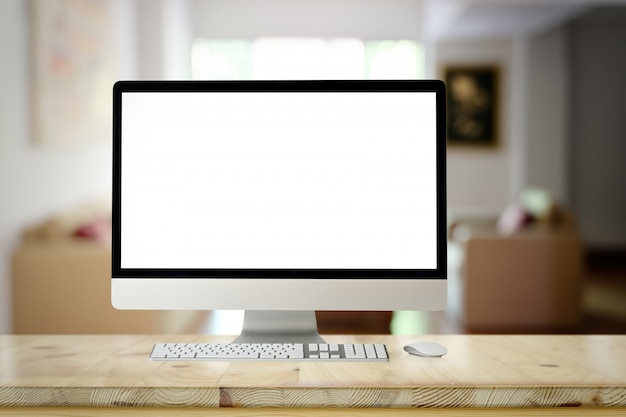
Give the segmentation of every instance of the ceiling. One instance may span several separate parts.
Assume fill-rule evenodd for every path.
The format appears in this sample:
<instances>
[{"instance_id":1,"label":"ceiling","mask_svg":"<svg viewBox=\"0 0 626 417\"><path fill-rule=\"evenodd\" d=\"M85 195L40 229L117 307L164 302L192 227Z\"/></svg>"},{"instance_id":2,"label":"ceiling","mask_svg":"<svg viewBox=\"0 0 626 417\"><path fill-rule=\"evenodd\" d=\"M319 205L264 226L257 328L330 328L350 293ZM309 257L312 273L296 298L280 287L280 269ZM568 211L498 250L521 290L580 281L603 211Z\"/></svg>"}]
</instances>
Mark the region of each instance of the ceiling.
<instances>
[{"instance_id":1,"label":"ceiling","mask_svg":"<svg viewBox=\"0 0 626 417\"><path fill-rule=\"evenodd\" d=\"M425 35L428 39L439 40L448 40L505 36L521 36L533 34L558 25L578 15L595 6L610 5L626 5L626 0L474 0L430 0L425 3Z\"/></svg>"}]
</instances>

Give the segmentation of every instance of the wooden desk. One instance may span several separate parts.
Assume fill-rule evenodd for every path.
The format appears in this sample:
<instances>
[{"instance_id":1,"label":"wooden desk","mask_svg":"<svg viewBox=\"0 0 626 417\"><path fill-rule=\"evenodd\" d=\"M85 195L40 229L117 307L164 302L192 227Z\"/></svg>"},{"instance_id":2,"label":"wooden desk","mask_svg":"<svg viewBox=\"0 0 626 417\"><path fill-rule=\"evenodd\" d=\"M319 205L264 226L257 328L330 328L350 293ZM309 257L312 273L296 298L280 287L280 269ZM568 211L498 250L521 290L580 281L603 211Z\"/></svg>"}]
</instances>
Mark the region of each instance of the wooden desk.
<instances>
[{"instance_id":1,"label":"wooden desk","mask_svg":"<svg viewBox=\"0 0 626 417\"><path fill-rule=\"evenodd\" d=\"M105 415L122 415L139 411L145 415L326 415L412 415L418 411L423 415L526 415L531 414L573 416L594 414L626 417L626 336L476 336L456 335L400 337L396 336L326 336L329 342L382 342L387 344L391 359L388 363L235 362L151 362L147 356L155 342L229 341L228 338L199 336L10 336L0 336L0 415ZM420 340L436 341L448 346L449 353L442 358L422 358L406 354L402 349L403 344Z\"/></svg>"}]
</instances>

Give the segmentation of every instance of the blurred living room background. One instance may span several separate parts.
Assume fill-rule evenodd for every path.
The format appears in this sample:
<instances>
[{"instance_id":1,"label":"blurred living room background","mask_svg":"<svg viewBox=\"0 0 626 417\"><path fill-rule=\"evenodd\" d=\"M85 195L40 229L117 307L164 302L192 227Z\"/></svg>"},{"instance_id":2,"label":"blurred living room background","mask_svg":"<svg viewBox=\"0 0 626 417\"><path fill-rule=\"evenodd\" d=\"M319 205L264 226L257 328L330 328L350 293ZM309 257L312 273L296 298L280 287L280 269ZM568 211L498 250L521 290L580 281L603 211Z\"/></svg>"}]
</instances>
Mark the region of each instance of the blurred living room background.
<instances>
[{"instance_id":1,"label":"blurred living room background","mask_svg":"<svg viewBox=\"0 0 626 417\"><path fill-rule=\"evenodd\" d=\"M230 332L214 326L229 313L114 311L110 302L111 89L115 80L226 79L441 78L447 82L449 107L447 164L448 208L449 306L444 312L319 313L320 332L469 333L526 332L624 333L626 326L626 1L618 0L3 0L0 4L0 199L0 333L145 333ZM238 315L230 316L236 328Z\"/></svg>"}]
</instances>

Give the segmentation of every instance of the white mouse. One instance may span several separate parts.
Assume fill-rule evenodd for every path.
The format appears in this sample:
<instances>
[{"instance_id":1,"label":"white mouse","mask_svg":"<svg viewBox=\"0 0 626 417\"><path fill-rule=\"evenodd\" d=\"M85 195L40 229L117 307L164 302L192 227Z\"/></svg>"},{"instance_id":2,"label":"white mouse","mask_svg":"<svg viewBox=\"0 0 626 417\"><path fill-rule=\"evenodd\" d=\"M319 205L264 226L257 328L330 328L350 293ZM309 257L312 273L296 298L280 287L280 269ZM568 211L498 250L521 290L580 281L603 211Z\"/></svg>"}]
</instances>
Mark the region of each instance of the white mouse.
<instances>
[{"instance_id":1,"label":"white mouse","mask_svg":"<svg viewBox=\"0 0 626 417\"><path fill-rule=\"evenodd\" d=\"M413 355L421 356L426 357L441 357L447 353L447 348L444 346L437 343L431 342L416 342L404 346L404 350L409 353Z\"/></svg>"}]
</instances>

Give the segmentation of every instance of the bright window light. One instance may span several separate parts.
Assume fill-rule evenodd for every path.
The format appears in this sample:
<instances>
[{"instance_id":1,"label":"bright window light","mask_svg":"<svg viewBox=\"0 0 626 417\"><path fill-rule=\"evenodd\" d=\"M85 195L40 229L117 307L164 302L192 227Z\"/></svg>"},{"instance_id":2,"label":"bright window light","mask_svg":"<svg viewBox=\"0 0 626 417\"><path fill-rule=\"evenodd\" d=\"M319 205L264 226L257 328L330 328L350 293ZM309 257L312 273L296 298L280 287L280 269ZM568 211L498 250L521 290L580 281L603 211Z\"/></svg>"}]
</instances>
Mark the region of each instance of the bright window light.
<instances>
[{"instance_id":1,"label":"bright window light","mask_svg":"<svg viewBox=\"0 0 626 417\"><path fill-rule=\"evenodd\" d=\"M334 40L314 39L274 38L267 38L254 41L254 66L253 75L254 79L364 79L365 52L363 43L359 40L353 39L338 39Z\"/></svg>"},{"instance_id":2,"label":"bright window light","mask_svg":"<svg viewBox=\"0 0 626 417\"><path fill-rule=\"evenodd\" d=\"M209 40L200 38L195 40L192 45L191 61L192 67L192 78L198 80L202 79L215 80L250 79L252 76L253 60L252 45L250 41L244 40Z\"/></svg>"},{"instance_id":3,"label":"bright window light","mask_svg":"<svg viewBox=\"0 0 626 417\"><path fill-rule=\"evenodd\" d=\"M417 42L406 40L363 41L351 38L328 39L320 38L261 38L254 40L218 40L199 38L193 42L191 57L193 79L223 80L246 79L409 79L424 78L424 56L422 46Z\"/></svg>"},{"instance_id":4,"label":"bright window light","mask_svg":"<svg viewBox=\"0 0 626 417\"><path fill-rule=\"evenodd\" d=\"M424 56L422 46L415 42L403 40L405 41L389 41L369 42L366 49L367 53L367 78L372 79L402 79L423 78L424 66Z\"/></svg>"}]
</instances>

